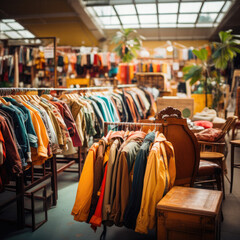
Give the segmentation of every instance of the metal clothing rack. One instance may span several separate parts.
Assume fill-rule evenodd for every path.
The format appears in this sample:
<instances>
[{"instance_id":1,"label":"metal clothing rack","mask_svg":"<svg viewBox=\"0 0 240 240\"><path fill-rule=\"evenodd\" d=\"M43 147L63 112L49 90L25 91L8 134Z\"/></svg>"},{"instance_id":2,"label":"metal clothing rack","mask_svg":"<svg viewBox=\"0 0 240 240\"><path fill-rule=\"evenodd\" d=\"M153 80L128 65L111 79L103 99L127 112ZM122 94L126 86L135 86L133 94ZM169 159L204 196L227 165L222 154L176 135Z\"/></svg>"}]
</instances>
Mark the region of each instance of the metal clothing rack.
<instances>
[{"instance_id":1,"label":"metal clothing rack","mask_svg":"<svg viewBox=\"0 0 240 240\"><path fill-rule=\"evenodd\" d=\"M158 127L162 127L163 124L161 123L142 123L124 122L104 122L104 135L108 135L107 134L109 130L109 125L110 126L112 126L112 128L110 128L110 130L116 130L116 128L120 130L127 130L127 129L135 131L136 130L141 130L141 127L145 127L143 126L149 127L155 127L154 131L155 130L161 130L156 128ZM152 128L148 128L150 129Z\"/></svg>"}]
</instances>

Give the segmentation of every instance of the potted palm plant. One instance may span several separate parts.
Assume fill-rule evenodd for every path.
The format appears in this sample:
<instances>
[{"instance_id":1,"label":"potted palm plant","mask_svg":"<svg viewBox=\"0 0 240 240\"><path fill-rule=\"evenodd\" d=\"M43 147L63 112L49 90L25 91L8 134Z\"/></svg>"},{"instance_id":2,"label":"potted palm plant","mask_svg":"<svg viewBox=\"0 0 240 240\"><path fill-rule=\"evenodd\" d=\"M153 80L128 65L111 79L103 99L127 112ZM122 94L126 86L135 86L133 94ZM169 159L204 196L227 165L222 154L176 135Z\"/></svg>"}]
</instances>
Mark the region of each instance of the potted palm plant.
<instances>
[{"instance_id":1,"label":"potted palm plant","mask_svg":"<svg viewBox=\"0 0 240 240\"><path fill-rule=\"evenodd\" d=\"M208 53L206 49L194 50L193 51L200 63L196 65L187 66L183 69L184 73L184 77L185 81L190 80L190 85L192 85L199 81L203 83L205 96L205 106L208 106L208 102L207 93L211 93L211 91L214 91L214 96L213 103L212 107L216 107L222 95L221 86L223 82L222 80L221 71L226 69L229 62L232 63L234 58L240 51L239 46L240 42L238 39L240 36L238 35L232 35L232 29L227 31L223 31L219 32L220 42L216 42L210 43L211 48L212 46L213 51L212 55L208 57Z\"/></svg>"},{"instance_id":2,"label":"potted palm plant","mask_svg":"<svg viewBox=\"0 0 240 240\"><path fill-rule=\"evenodd\" d=\"M136 30L130 29L121 29L120 31L116 32L115 36L113 37L112 42L113 43L117 45L114 49L113 51L115 51L120 58L123 63L130 63L133 59L137 57L137 51L140 50L140 49L142 45L142 41L144 38L138 34Z\"/></svg>"}]
</instances>

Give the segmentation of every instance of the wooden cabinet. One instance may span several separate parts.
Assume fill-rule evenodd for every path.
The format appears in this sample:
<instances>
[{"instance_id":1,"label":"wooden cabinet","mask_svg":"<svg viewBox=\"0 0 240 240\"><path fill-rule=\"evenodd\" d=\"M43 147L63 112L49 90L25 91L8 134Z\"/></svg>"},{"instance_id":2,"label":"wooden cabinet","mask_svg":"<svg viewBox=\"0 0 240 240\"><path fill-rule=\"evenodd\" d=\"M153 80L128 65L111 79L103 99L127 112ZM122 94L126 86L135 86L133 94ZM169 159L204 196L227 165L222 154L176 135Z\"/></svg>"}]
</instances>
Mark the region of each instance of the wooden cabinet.
<instances>
[{"instance_id":1,"label":"wooden cabinet","mask_svg":"<svg viewBox=\"0 0 240 240\"><path fill-rule=\"evenodd\" d=\"M161 201L157 204L157 239L160 240L199 240L205 240L220 239L221 204L222 202L222 192L213 190L198 189L183 187L173 187Z\"/></svg>"}]
</instances>

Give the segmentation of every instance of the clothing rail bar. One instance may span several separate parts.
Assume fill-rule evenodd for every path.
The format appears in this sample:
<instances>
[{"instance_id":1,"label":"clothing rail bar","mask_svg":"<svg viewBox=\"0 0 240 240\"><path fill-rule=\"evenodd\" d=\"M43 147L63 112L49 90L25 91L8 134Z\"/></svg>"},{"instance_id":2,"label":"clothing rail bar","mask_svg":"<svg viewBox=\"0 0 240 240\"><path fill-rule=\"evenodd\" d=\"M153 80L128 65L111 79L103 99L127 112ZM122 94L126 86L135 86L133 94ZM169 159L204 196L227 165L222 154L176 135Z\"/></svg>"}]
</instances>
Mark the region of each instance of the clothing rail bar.
<instances>
[{"instance_id":1,"label":"clothing rail bar","mask_svg":"<svg viewBox=\"0 0 240 240\"><path fill-rule=\"evenodd\" d=\"M73 91L90 90L100 90L109 89L109 90L113 89L113 86L106 86L104 87L94 87L76 88L51 88L53 87L47 88L16 88L12 87L6 88L0 88L0 91L12 91L10 90L19 91ZM117 85L117 88L124 88L133 87L137 87L137 85L133 84L126 84L122 85Z\"/></svg>"},{"instance_id":2,"label":"clothing rail bar","mask_svg":"<svg viewBox=\"0 0 240 240\"><path fill-rule=\"evenodd\" d=\"M152 126L156 127L159 126L159 127L163 125L162 123L141 123L137 122L139 123L129 122L104 122L104 135L106 135L108 131L108 126L137 126L135 127L139 126L137 127L141 126L139 127L144 126Z\"/></svg>"}]
</instances>

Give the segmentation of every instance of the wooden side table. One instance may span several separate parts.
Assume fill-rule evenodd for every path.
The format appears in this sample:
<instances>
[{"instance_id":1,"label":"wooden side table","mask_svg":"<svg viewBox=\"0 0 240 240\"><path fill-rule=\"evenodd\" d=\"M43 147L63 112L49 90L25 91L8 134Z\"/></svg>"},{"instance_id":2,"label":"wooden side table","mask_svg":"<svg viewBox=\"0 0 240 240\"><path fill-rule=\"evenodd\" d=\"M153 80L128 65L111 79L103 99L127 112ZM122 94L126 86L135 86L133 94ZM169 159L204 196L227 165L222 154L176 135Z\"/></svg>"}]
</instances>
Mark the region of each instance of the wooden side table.
<instances>
[{"instance_id":1,"label":"wooden side table","mask_svg":"<svg viewBox=\"0 0 240 240\"><path fill-rule=\"evenodd\" d=\"M220 239L221 208L222 200L222 193L221 191L182 187L173 187L157 205L157 240L191 240L189 239L207 240Z\"/></svg>"},{"instance_id":2,"label":"wooden side table","mask_svg":"<svg viewBox=\"0 0 240 240\"><path fill-rule=\"evenodd\" d=\"M233 182L234 168L239 168L240 170L240 163L234 163L234 153L235 147L240 147L240 140L232 140L231 142L230 140L231 148L231 176L230 189L230 193L232 193Z\"/></svg>"}]
</instances>

